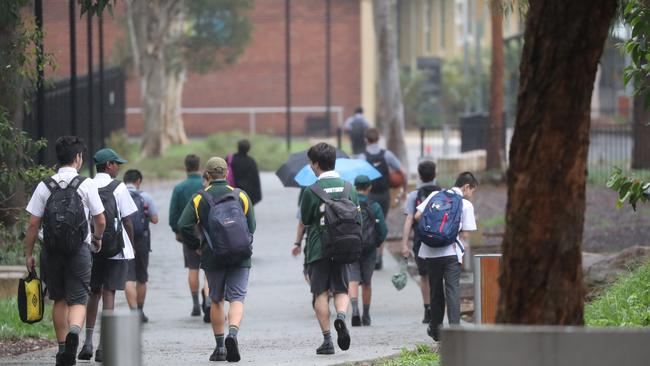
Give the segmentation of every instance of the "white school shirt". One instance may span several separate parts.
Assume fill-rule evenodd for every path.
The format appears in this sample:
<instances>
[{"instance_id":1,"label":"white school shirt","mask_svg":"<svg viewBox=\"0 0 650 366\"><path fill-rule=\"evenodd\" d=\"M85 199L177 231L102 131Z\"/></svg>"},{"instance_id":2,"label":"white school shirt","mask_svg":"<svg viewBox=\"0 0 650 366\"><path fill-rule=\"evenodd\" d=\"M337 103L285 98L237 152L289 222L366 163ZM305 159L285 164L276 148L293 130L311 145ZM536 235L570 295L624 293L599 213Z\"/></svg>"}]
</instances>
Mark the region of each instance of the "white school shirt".
<instances>
[{"instance_id":1,"label":"white school shirt","mask_svg":"<svg viewBox=\"0 0 650 366\"><path fill-rule=\"evenodd\" d=\"M445 247L435 248L425 245L421 245L418 255L421 258L435 258L456 255L459 263L462 263L463 256L463 252L456 242ZM462 203L462 212L461 217L460 230L465 231L473 231L477 230L473 204L468 200L463 198ZM432 193L417 207L417 211L423 212L430 200L438 191ZM461 190L454 186L451 190L457 194L463 195ZM462 243L459 234L458 241Z\"/></svg>"},{"instance_id":2,"label":"white school shirt","mask_svg":"<svg viewBox=\"0 0 650 366\"><path fill-rule=\"evenodd\" d=\"M99 215L104 211L104 207L99 196L95 182L91 179L85 179L78 187L77 192L80 196L82 200L86 217ZM43 217L46 204L51 194L44 182L40 182L34 192L25 210L35 216L41 218ZM52 179L58 183L61 188L65 188L78 174L77 169L70 167L63 167L58 170L57 174L53 175ZM85 239L85 243L90 244L91 240L90 219L88 221L88 234Z\"/></svg>"},{"instance_id":3,"label":"white school shirt","mask_svg":"<svg viewBox=\"0 0 650 366\"><path fill-rule=\"evenodd\" d=\"M124 183L120 183L113 192L117 205L119 219L129 216L137 211L137 207L134 202L125 184ZM124 247L123 252L109 259L121 260L134 258L134 250L125 229L122 232L124 243ZM107 173L98 173L94 179L98 189L106 186L114 180ZM107 222L106 225L110 225L112 223Z\"/></svg>"}]
</instances>

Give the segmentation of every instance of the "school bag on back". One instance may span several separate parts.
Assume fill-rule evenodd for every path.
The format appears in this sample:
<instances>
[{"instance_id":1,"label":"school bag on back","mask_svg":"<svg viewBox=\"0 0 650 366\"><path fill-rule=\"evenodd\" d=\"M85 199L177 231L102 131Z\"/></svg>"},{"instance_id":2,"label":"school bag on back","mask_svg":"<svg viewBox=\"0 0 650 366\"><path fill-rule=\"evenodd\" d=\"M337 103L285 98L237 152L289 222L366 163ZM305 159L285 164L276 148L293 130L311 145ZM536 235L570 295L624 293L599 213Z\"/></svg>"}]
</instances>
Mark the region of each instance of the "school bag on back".
<instances>
[{"instance_id":1,"label":"school bag on back","mask_svg":"<svg viewBox=\"0 0 650 366\"><path fill-rule=\"evenodd\" d=\"M43 219L43 225L44 245L48 252L54 254L74 254L84 245L88 232L87 219L81 196L76 192L86 177L76 176L70 182L66 188L61 188L59 184L51 178L46 179L43 182L49 190L51 194L46 203Z\"/></svg>"},{"instance_id":2,"label":"school bag on back","mask_svg":"<svg viewBox=\"0 0 650 366\"><path fill-rule=\"evenodd\" d=\"M98 255L105 258L110 258L122 252L124 247L123 230L121 219L114 194L115 189L119 186L120 181L114 180L106 186L98 189L99 195L105 209L104 214L106 221L106 227L102 239L102 247Z\"/></svg>"},{"instance_id":3,"label":"school bag on back","mask_svg":"<svg viewBox=\"0 0 650 366\"><path fill-rule=\"evenodd\" d=\"M361 153L365 148L365 136L366 126L362 118L357 117L350 123L350 139L352 144L353 152L357 152Z\"/></svg>"},{"instance_id":4,"label":"school bag on back","mask_svg":"<svg viewBox=\"0 0 650 366\"><path fill-rule=\"evenodd\" d=\"M134 239L138 240L144 237L148 232L149 227L149 223L145 212L146 208L146 204L142 194L138 191L132 190L128 190L137 208L136 212L130 216L133 225L133 229Z\"/></svg>"},{"instance_id":5,"label":"school bag on back","mask_svg":"<svg viewBox=\"0 0 650 366\"><path fill-rule=\"evenodd\" d=\"M208 245L219 262L226 265L235 265L252 256L252 248L253 236L249 231L247 218L241 205L240 200L240 194L241 190L236 189L217 199L211 194L204 190L199 193L210 206L207 224L202 224L201 227Z\"/></svg>"},{"instance_id":6,"label":"school bag on back","mask_svg":"<svg viewBox=\"0 0 650 366\"><path fill-rule=\"evenodd\" d=\"M365 153L367 161L380 172L382 176L374 181L371 192L376 193L382 193L388 191L390 187L389 180L389 167L385 157L386 150L382 150L377 154L370 154L367 152Z\"/></svg>"},{"instance_id":7,"label":"school bag on back","mask_svg":"<svg viewBox=\"0 0 650 366\"><path fill-rule=\"evenodd\" d=\"M345 264L352 263L358 260L361 254L362 248L362 227L359 221L359 211L356 204L351 201L348 196L351 188L350 184L346 182L339 199L333 199L315 182L310 188L325 204L324 220L325 226L322 236L322 246L323 256L330 258L335 262Z\"/></svg>"},{"instance_id":8,"label":"school bag on back","mask_svg":"<svg viewBox=\"0 0 650 366\"><path fill-rule=\"evenodd\" d=\"M462 196L450 190L441 190L432 197L427 204L420 219L418 227L419 231L419 235L422 243L431 247L444 247L452 244L456 242L460 227L462 211Z\"/></svg>"},{"instance_id":9,"label":"school bag on back","mask_svg":"<svg viewBox=\"0 0 650 366\"><path fill-rule=\"evenodd\" d=\"M417 191L413 209L415 213L417 208L421 203L425 201L428 196L432 193L436 191L441 191L440 187L433 185L427 185L420 187ZM413 224L413 239L414 243L419 245L421 242L419 235L419 227L418 222L414 221Z\"/></svg>"},{"instance_id":10,"label":"school bag on back","mask_svg":"<svg viewBox=\"0 0 650 366\"><path fill-rule=\"evenodd\" d=\"M371 208L371 201L360 201L359 204L360 208L360 212L362 220L362 252L364 253L368 253L377 248L378 242L378 237L376 229L376 218Z\"/></svg>"}]
</instances>

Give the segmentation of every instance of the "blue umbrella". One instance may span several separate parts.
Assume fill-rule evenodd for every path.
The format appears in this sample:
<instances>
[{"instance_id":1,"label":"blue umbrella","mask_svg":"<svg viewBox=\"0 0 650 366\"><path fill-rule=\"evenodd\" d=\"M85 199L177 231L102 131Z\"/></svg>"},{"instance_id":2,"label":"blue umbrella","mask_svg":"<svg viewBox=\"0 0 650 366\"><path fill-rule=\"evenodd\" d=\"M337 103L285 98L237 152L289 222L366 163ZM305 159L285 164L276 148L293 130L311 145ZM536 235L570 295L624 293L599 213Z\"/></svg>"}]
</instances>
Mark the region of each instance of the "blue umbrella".
<instances>
[{"instance_id":1,"label":"blue umbrella","mask_svg":"<svg viewBox=\"0 0 650 366\"><path fill-rule=\"evenodd\" d=\"M364 175L368 176L370 180L373 180L381 177L381 173L364 159L351 159L339 158L336 159L335 170L340 174L341 178L351 183L354 183L355 178L360 175ZM293 179L301 186L306 187L316 182L317 178L309 165L305 165Z\"/></svg>"}]
</instances>

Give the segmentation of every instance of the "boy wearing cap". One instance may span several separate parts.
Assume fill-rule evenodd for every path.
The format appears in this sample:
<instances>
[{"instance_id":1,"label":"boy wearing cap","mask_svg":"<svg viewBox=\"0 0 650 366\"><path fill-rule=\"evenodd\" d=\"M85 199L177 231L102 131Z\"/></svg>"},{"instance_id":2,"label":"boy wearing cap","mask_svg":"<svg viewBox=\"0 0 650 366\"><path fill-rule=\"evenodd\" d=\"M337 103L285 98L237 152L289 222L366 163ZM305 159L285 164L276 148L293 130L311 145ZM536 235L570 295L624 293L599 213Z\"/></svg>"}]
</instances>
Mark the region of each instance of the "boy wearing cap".
<instances>
[{"instance_id":1,"label":"boy wearing cap","mask_svg":"<svg viewBox=\"0 0 650 366\"><path fill-rule=\"evenodd\" d=\"M244 310L244 302L247 292L248 278L251 265L251 258L246 259L237 264L227 265L220 263L206 241L202 241L196 235L195 226L207 222L210 211L210 205L201 194L195 194L191 200L184 209L178 222L178 229L186 245L191 249L201 249L201 267L206 272L210 289L210 317L216 343L216 347L210 357L210 361L222 361L237 362L241 359L239 351L237 337ZM201 193L212 195L215 201L234 190L227 183L226 179L228 172L227 163L223 158L213 157L205 164L205 171L210 179L210 185ZM239 201L245 215L249 232L254 233L256 225L252 201L244 191L239 191ZM225 307L224 300L229 302L230 306L228 311L229 333L224 340L225 316Z\"/></svg>"},{"instance_id":2,"label":"boy wearing cap","mask_svg":"<svg viewBox=\"0 0 650 366\"><path fill-rule=\"evenodd\" d=\"M349 294L352 307L352 315L351 322L352 326L371 326L371 320L369 311L371 302L372 291L371 284L372 276L375 268L377 252L376 248L383 243L387 235L387 228L381 206L376 202L369 200L368 196L372 189L372 185L368 176L361 175L355 178L355 187L358 193L359 203L364 221L362 225L364 234L363 237L363 250L360 259L356 262L351 264L350 269L350 273ZM360 316L358 304L358 292L359 284L362 284L362 289L363 317ZM367 225L375 225L367 230ZM364 220L369 220L372 222L367 222Z\"/></svg>"},{"instance_id":3,"label":"boy wearing cap","mask_svg":"<svg viewBox=\"0 0 650 366\"><path fill-rule=\"evenodd\" d=\"M123 227L122 236L124 246L121 252L114 257L106 258L99 253L93 256L93 262L90 285L91 289L91 295L88 301L88 312L86 322L86 335L83 346L77 358L83 360L88 360L92 357L93 343L92 339L100 298L102 299L103 311L114 309L115 295L116 290L124 290L128 267L127 260L134 260L134 250L132 245L133 235L133 226L129 216L136 212L137 208L125 184L120 182L114 185L113 196L117 210L117 215ZM105 148L100 150L95 154L94 159L96 166L97 174L93 180L99 191L111 184L117 176L121 165L128 161L122 159L113 149ZM102 362L103 357L101 336L95 355L95 362ZM105 207L109 203L102 201ZM114 225L112 222L106 225ZM104 247L109 243L103 243Z\"/></svg>"}]
</instances>

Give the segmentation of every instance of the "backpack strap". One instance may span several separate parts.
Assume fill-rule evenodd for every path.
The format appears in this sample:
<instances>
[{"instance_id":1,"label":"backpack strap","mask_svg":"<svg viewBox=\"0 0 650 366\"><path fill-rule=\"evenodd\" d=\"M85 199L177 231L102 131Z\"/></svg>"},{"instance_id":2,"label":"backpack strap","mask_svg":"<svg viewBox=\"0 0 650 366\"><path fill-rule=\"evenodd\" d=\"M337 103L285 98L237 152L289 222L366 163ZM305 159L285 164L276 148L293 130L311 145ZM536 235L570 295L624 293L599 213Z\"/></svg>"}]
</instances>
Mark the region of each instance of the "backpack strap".
<instances>
[{"instance_id":1,"label":"backpack strap","mask_svg":"<svg viewBox=\"0 0 650 366\"><path fill-rule=\"evenodd\" d=\"M215 202L214 196L213 196L204 189L196 193L199 195L210 205L210 207L214 206L218 202Z\"/></svg>"},{"instance_id":2,"label":"backpack strap","mask_svg":"<svg viewBox=\"0 0 650 366\"><path fill-rule=\"evenodd\" d=\"M323 188L316 182L310 186L309 187L314 194L320 199L326 203L331 203L331 198L327 192L325 192Z\"/></svg>"},{"instance_id":3,"label":"backpack strap","mask_svg":"<svg viewBox=\"0 0 650 366\"><path fill-rule=\"evenodd\" d=\"M221 197L216 201L216 204L218 204L232 198L232 199L239 200L239 197L241 190L237 188L235 188L230 192L229 192Z\"/></svg>"},{"instance_id":4,"label":"backpack strap","mask_svg":"<svg viewBox=\"0 0 650 366\"><path fill-rule=\"evenodd\" d=\"M82 175L78 175L74 177L70 183L69 182L68 188L78 189L81 184L85 181L86 177L80 176Z\"/></svg>"},{"instance_id":5,"label":"backpack strap","mask_svg":"<svg viewBox=\"0 0 650 366\"><path fill-rule=\"evenodd\" d=\"M53 194L58 191L62 189L61 188L59 185L53 178L50 177L44 180L43 181L43 182L50 192L52 194Z\"/></svg>"},{"instance_id":6,"label":"backpack strap","mask_svg":"<svg viewBox=\"0 0 650 366\"><path fill-rule=\"evenodd\" d=\"M348 199L349 197L349 193L351 189L351 184L347 182L344 181L344 188L342 192L342 198Z\"/></svg>"}]
</instances>

